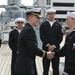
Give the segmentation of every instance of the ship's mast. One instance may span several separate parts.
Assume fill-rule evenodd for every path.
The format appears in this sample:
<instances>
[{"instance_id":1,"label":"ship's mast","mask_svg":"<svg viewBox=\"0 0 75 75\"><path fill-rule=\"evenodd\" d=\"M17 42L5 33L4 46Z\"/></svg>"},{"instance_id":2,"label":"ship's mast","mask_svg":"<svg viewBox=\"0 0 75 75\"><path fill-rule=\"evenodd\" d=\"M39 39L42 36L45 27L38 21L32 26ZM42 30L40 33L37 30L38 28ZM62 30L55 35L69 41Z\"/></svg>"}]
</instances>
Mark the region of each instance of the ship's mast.
<instances>
[{"instance_id":1,"label":"ship's mast","mask_svg":"<svg viewBox=\"0 0 75 75\"><path fill-rule=\"evenodd\" d=\"M15 5L15 0L13 0L13 4Z\"/></svg>"},{"instance_id":2,"label":"ship's mast","mask_svg":"<svg viewBox=\"0 0 75 75\"><path fill-rule=\"evenodd\" d=\"M21 4L21 0L8 0L8 5L15 5L20 6Z\"/></svg>"}]
</instances>

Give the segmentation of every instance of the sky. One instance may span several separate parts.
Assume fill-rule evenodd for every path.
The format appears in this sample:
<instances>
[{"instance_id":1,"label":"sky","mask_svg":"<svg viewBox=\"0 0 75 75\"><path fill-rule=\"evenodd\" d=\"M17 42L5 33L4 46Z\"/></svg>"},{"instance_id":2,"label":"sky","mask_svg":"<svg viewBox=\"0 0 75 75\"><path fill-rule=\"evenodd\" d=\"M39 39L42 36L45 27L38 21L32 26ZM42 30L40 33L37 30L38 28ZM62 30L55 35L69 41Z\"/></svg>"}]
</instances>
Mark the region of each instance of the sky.
<instances>
[{"instance_id":1,"label":"sky","mask_svg":"<svg viewBox=\"0 0 75 75\"><path fill-rule=\"evenodd\" d=\"M21 4L22 4L26 6L32 6L33 4L33 0L21 0ZM7 5L7 0L0 0L0 5ZM5 10L1 8L0 7L0 12Z\"/></svg>"},{"instance_id":2,"label":"sky","mask_svg":"<svg viewBox=\"0 0 75 75\"><path fill-rule=\"evenodd\" d=\"M21 0L21 4L23 4L27 6L32 6L33 4L33 0ZM0 0L0 5L7 5L7 0Z\"/></svg>"}]
</instances>

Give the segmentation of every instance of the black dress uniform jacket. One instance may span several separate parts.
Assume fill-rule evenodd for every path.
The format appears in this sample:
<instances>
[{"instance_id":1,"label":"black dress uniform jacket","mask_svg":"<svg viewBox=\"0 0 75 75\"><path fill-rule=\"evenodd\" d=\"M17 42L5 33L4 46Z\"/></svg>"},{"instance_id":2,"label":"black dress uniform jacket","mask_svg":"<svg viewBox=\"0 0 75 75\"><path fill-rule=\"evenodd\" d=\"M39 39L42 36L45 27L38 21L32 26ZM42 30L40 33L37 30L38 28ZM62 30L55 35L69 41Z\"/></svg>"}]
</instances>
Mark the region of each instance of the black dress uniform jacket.
<instances>
[{"instance_id":1,"label":"black dress uniform jacket","mask_svg":"<svg viewBox=\"0 0 75 75\"><path fill-rule=\"evenodd\" d=\"M17 53L18 48L17 45L18 37L19 33L17 29L15 29L11 31L9 35L9 43L8 41L9 46L12 51L12 55L11 66L11 75L14 75L15 61L16 63Z\"/></svg>"},{"instance_id":2,"label":"black dress uniform jacket","mask_svg":"<svg viewBox=\"0 0 75 75\"><path fill-rule=\"evenodd\" d=\"M15 67L15 72L18 73L24 73L26 75L35 75L35 70L34 66L35 60L35 56L37 55L41 57L43 55L43 51L38 48L37 43L36 35L34 30L32 26L28 23L26 23L21 32L19 36L18 44L19 52L18 50L18 55Z\"/></svg>"},{"instance_id":3,"label":"black dress uniform jacket","mask_svg":"<svg viewBox=\"0 0 75 75\"><path fill-rule=\"evenodd\" d=\"M59 51L55 52L55 56L59 56L60 57L65 56L65 67L64 71L68 73L70 75L75 75L75 28L74 31L72 31L68 36L68 33L66 39L65 44Z\"/></svg>"},{"instance_id":4,"label":"black dress uniform jacket","mask_svg":"<svg viewBox=\"0 0 75 75\"><path fill-rule=\"evenodd\" d=\"M9 46L14 54L15 53L16 53L18 48L17 45L18 41L17 43L18 39L18 37L19 33L17 29L15 29L11 31L9 35Z\"/></svg>"},{"instance_id":5,"label":"black dress uniform jacket","mask_svg":"<svg viewBox=\"0 0 75 75\"><path fill-rule=\"evenodd\" d=\"M57 46L56 47L55 51L56 50L57 50L61 47L59 46L62 40L63 36L61 29L62 29L60 24L56 21L56 23L55 21L52 27L51 27L50 23L47 21L46 21L43 23L42 24L40 27L40 36L41 40L43 43L43 49L47 51L48 51L48 48L45 46L48 44Z\"/></svg>"}]
</instances>

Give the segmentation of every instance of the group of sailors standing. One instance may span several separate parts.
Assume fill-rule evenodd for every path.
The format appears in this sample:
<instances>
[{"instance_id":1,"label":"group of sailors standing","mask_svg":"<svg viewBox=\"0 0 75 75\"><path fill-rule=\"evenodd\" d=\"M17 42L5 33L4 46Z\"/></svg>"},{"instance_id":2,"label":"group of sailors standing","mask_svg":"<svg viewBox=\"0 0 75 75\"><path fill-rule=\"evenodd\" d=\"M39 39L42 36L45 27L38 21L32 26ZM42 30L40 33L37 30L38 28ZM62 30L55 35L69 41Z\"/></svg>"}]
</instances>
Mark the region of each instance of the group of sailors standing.
<instances>
[{"instance_id":1,"label":"group of sailors standing","mask_svg":"<svg viewBox=\"0 0 75 75\"><path fill-rule=\"evenodd\" d=\"M16 18L15 20L16 28L11 31L9 35L9 43L8 41L9 46L12 51L12 55L11 68L11 75L38 75L36 68L36 62L35 64L36 55L40 57L42 57L43 61L42 59L43 67L43 75L49 75L48 72L49 72L50 62L52 62L53 75L59 75L59 57L61 57L65 56L66 60L65 58L65 62L64 73L63 71L62 75L74 75L75 73L75 12L68 12L67 15L66 22L70 30L68 35L67 35L65 40L66 40L64 45L60 50L60 44L62 41L63 37L62 28L60 24L55 20L55 16L56 10L51 8L46 10L47 16L48 19L40 25L40 38L43 44L42 45L42 50L39 48L38 47L36 35L35 30L34 28L38 26L40 21L41 15L41 8L31 8L33 9L28 9L26 13L26 20L23 18Z\"/></svg>"}]
</instances>

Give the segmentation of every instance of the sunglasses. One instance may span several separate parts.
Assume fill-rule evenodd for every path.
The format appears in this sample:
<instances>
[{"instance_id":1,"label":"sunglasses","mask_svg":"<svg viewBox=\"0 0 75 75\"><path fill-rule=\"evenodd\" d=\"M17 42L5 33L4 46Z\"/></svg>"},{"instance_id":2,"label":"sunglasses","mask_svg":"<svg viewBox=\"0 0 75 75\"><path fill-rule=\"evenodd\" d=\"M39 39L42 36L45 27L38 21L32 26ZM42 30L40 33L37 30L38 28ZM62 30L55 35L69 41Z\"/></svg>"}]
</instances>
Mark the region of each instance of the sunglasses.
<instances>
[{"instance_id":1,"label":"sunglasses","mask_svg":"<svg viewBox=\"0 0 75 75\"><path fill-rule=\"evenodd\" d=\"M16 22L19 24L23 24L25 22Z\"/></svg>"}]
</instances>

